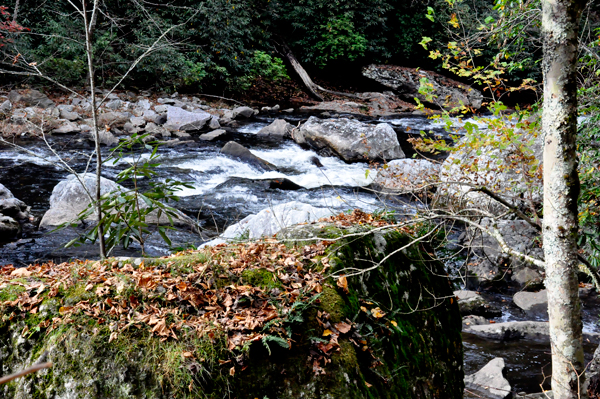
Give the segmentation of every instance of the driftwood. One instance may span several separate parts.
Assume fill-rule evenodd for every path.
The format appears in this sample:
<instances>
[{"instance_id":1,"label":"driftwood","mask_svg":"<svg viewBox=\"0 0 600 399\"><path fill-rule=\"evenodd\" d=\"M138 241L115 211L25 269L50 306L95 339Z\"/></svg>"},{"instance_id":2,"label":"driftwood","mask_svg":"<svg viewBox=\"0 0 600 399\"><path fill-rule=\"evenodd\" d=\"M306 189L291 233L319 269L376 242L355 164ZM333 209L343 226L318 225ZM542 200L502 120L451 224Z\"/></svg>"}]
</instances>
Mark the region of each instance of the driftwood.
<instances>
[{"instance_id":1,"label":"driftwood","mask_svg":"<svg viewBox=\"0 0 600 399\"><path fill-rule=\"evenodd\" d=\"M305 85L311 95L321 101L324 101L324 98L317 92L319 91L331 94L349 97L354 98L360 98L357 94L340 92L328 90L314 83L309 75L296 58L291 50L288 45L283 41L280 45L283 51L283 53Z\"/></svg>"}]
</instances>

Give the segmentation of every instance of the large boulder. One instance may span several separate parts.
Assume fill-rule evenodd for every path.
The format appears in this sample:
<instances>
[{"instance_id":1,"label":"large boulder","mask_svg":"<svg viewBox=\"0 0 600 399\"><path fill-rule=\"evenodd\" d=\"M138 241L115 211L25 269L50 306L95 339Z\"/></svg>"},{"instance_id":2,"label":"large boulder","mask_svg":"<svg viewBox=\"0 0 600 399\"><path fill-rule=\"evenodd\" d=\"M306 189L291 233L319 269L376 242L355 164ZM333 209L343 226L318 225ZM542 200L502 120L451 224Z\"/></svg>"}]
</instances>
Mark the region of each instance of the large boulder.
<instances>
[{"instance_id":1,"label":"large boulder","mask_svg":"<svg viewBox=\"0 0 600 399\"><path fill-rule=\"evenodd\" d=\"M513 302L528 316L532 318L548 320L548 299L546 290L542 290L538 292L529 292L523 291L516 293L513 297Z\"/></svg>"},{"instance_id":2,"label":"large boulder","mask_svg":"<svg viewBox=\"0 0 600 399\"><path fill-rule=\"evenodd\" d=\"M347 228L339 229L334 223L293 227L286 234L301 239L306 235L331 238L327 240L283 244L274 240L240 243L193 252L188 251L163 259L111 259L94 263L84 262L38 265L22 269L0 268L1 287L0 312L11 317L0 318L0 362L4 375L16 372L39 360L53 362L52 368L0 387L0 396L7 399L27 398L174 399L194 397L221 398L224 392L232 398L463 399L464 381L460 315L442 264L430 257L426 245L410 245L414 237L394 229L384 232L369 225L352 225L348 219ZM349 269L360 274L337 278Z\"/></svg>"},{"instance_id":3,"label":"large boulder","mask_svg":"<svg viewBox=\"0 0 600 399\"><path fill-rule=\"evenodd\" d=\"M167 119L165 127L169 129L183 131L192 131L201 129L212 119L212 115L206 112L199 110L193 112L187 111L181 108L173 106L167 106Z\"/></svg>"},{"instance_id":4,"label":"large boulder","mask_svg":"<svg viewBox=\"0 0 600 399\"><path fill-rule=\"evenodd\" d=\"M10 102L14 103L21 102L28 106L36 106L42 108L47 108L54 107L55 103L51 100L44 94L36 90L32 89L27 89L19 92L14 90L10 92L8 98Z\"/></svg>"},{"instance_id":5,"label":"large boulder","mask_svg":"<svg viewBox=\"0 0 600 399\"><path fill-rule=\"evenodd\" d=\"M509 140L501 133L492 133L485 129L480 129L479 132L468 133L455 144L457 150L452 152L443 163L440 172L440 194L448 199L470 206L474 206L496 214L504 212L506 208L498 202L484 193L473 191L475 187L485 187L501 197L511 205L531 207L541 203L543 198L543 185L541 171L543 144L542 134L537 131L518 130L514 137Z\"/></svg>"},{"instance_id":6,"label":"large boulder","mask_svg":"<svg viewBox=\"0 0 600 399\"><path fill-rule=\"evenodd\" d=\"M465 388L470 390L472 392L484 394L486 399L502 399L512 397L511 390L511 386L507 379L503 375L505 363L503 358L498 357L493 359L477 372L471 375L465 376Z\"/></svg>"},{"instance_id":7,"label":"large boulder","mask_svg":"<svg viewBox=\"0 0 600 399\"><path fill-rule=\"evenodd\" d=\"M363 69L363 75L395 90L400 96L411 102L416 97L423 101L427 101L425 96L419 92L421 79L426 78L432 86L432 93L440 104L445 108L451 109L462 105L478 109L482 106L483 95L477 90L467 86L459 82L445 77L437 73L420 69L408 68L398 66L386 65L375 65L373 64Z\"/></svg>"},{"instance_id":8,"label":"large boulder","mask_svg":"<svg viewBox=\"0 0 600 399\"><path fill-rule=\"evenodd\" d=\"M230 238L243 237L251 239L255 239L264 236L270 236L289 226L301 223L312 222L324 217L333 215L330 209L324 208L318 208L311 205L295 201L282 204L267 208L254 215L250 215L235 224L228 227L222 235L223 238Z\"/></svg>"},{"instance_id":9,"label":"large boulder","mask_svg":"<svg viewBox=\"0 0 600 399\"><path fill-rule=\"evenodd\" d=\"M9 241L17 237L21 230L20 224L15 220L11 217L0 214L0 242L4 242Z\"/></svg>"},{"instance_id":10,"label":"large boulder","mask_svg":"<svg viewBox=\"0 0 600 399\"><path fill-rule=\"evenodd\" d=\"M533 284L539 284L544 270L518 257L509 255L504 252L496 239L479 229L467 229L467 239L474 256L467 266L471 280L470 285L476 286L487 281L508 278L523 287ZM540 233L528 223L522 220L498 220L494 221L489 218L483 218L480 223L483 227L496 229L509 247L523 254L543 261L543 251L541 244Z\"/></svg>"},{"instance_id":11,"label":"large boulder","mask_svg":"<svg viewBox=\"0 0 600 399\"><path fill-rule=\"evenodd\" d=\"M76 222L78 216L82 211L86 210L92 201L90 195L94 197L96 190L96 176L91 174L85 174L83 175L70 175L55 186L50 197L50 207L43 217L40 223L40 228L51 228L66 223L71 223ZM113 181L102 177L100 183L101 195L118 191L127 191L127 189ZM166 225L171 224L165 215L158 216L157 212L153 212L146 216L146 222L149 224L162 224ZM172 218L176 225L193 225L193 222L185 215L178 213L178 217ZM96 214L91 214L84 221L94 223L96 220ZM145 202L141 206L146 207Z\"/></svg>"},{"instance_id":12,"label":"large boulder","mask_svg":"<svg viewBox=\"0 0 600 399\"><path fill-rule=\"evenodd\" d=\"M18 237L22 230L22 225L29 222L31 217L30 208L22 201L14 197L11 191L0 183L0 242L5 242L10 241Z\"/></svg>"},{"instance_id":13,"label":"large boulder","mask_svg":"<svg viewBox=\"0 0 600 399\"><path fill-rule=\"evenodd\" d=\"M469 325L463 327L463 333L471 334L483 338L502 342L520 340L529 340L546 343L550 341L549 323L541 321L513 321L509 322L479 325ZM597 344L600 342L600 333L592 332L584 332L583 337L585 341Z\"/></svg>"},{"instance_id":14,"label":"large boulder","mask_svg":"<svg viewBox=\"0 0 600 399\"><path fill-rule=\"evenodd\" d=\"M348 162L356 161L391 160L405 157L398 141L397 134L390 125L384 123L373 125L346 118L322 120L312 115L298 130L293 132L293 139L300 144L307 144L318 151L324 152L328 155L336 155Z\"/></svg>"},{"instance_id":15,"label":"large boulder","mask_svg":"<svg viewBox=\"0 0 600 399\"><path fill-rule=\"evenodd\" d=\"M496 306L491 304L478 293L474 291L463 290L453 291L458 301L460 311L463 316L473 315L487 317L497 317L502 315L502 310Z\"/></svg>"},{"instance_id":16,"label":"large boulder","mask_svg":"<svg viewBox=\"0 0 600 399\"><path fill-rule=\"evenodd\" d=\"M233 141L229 141L221 150L221 153L249 164L259 169L267 171L275 171L277 170L276 166L262 159L251 153L248 149L241 145Z\"/></svg>"},{"instance_id":17,"label":"large boulder","mask_svg":"<svg viewBox=\"0 0 600 399\"><path fill-rule=\"evenodd\" d=\"M428 184L437 181L440 165L426 160L405 158L407 159L392 160L383 167L377 170L377 174L375 179L372 184L375 189L388 193L407 193L422 188Z\"/></svg>"}]
</instances>

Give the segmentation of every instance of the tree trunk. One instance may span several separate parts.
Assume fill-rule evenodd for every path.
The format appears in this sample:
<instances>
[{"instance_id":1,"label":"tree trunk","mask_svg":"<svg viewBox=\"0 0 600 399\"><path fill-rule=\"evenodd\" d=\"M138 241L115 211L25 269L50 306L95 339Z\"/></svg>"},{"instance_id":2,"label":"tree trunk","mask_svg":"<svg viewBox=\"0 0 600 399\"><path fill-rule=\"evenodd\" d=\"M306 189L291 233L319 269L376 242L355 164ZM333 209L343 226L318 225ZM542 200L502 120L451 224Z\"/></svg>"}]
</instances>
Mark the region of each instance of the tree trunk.
<instances>
[{"instance_id":1,"label":"tree trunk","mask_svg":"<svg viewBox=\"0 0 600 399\"><path fill-rule=\"evenodd\" d=\"M578 27L584 0L543 0L543 14L544 58L543 62L544 96L542 123L544 138L544 214L543 237L546 271L545 283L548 291L548 306L552 355L552 389L555 399L574 399L587 398L587 393L582 389L584 378L584 357L582 345L582 326L577 278L578 254L577 242L578 222L577 201L579 193L579 181L577 171L576 138L577 128L577 96L576 71L578 40Z\"/></svg>"},{"instance_id":2,"label":"tree trunk","mask_svg":"<svg viewBox=\"0 0 600 399\"><path fill-rule=\"evenodd\" d=\"M16 0L13 12L13 16L12 23L15 24L17 23L17 20L19 8L20 0Z\"/></svg>"},{"instance_id":3,"label":"tree trunk","mask_svg":"<svg viewBox=\"0 0 600 399\"><path fill-rule=\"evenodd\" d=\"M281 45L285 55L288 59L290 63L305 85L309 91L311 95L323 102L323 96L319 95L317 91L318 87L312 80L306 71L295 57L291 50L285 42Z\"/></svg>"}]
</instances>

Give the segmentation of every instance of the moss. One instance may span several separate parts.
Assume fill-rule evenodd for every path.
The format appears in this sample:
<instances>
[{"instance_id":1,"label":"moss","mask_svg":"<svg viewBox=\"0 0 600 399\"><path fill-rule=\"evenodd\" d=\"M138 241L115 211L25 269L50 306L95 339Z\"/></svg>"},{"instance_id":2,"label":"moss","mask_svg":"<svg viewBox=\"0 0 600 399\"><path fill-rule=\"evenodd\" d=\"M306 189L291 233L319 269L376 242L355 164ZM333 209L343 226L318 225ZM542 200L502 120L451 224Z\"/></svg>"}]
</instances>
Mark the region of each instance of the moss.
<instances>
[{"instance_id":1,"label":"moss","mask_svg":"<svg viewBox=\"0 0 600 399\"><path fill-rule=\"evenodd\" d=\"M22 286L14 284L11 284L0 290L0 302L7 301L13 301L17 299L21 293L25 292L25 288ZM24 279L16 279L12 281L25 283Z\"/></svg>"},{"instance_id":2,"label":"moss","mask_svg":"<svg viewBox=\"0 0 600 399\"><path fill-rule=\"evenodd\" d=\"M335 290L329 282L323 286L323 290L319 299L319 309L328 313L332 322L337 323L344 320L347 317L351 315L346 303L336 289Z\"/></svg>"},{"instance_id":3,"label":"moss","mask_svg":"<svg viewBox=\"0 0 600 399\"><path fill-rule=\"evenodd\" d=\"M266 269L256 268L254 269L247 269L242 272L242 282L247 285L256 286L264 289L269 290L276 288L282 289L284 287L274 274Z\"/></svg>"}]
</instances>

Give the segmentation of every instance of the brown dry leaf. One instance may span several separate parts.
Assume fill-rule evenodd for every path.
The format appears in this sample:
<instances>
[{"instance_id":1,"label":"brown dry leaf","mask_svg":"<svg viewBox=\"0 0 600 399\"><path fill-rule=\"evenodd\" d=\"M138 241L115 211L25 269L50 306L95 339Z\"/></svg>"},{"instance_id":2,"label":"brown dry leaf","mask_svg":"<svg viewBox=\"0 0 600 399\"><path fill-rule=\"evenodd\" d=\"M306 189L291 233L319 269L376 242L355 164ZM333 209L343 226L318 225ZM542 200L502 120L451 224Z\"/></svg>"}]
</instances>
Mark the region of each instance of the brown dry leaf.
<instances>
[{"instance_id":1,"label":"brown dry leaf","mask_svg":"<svg viewBox=\"0 0 600 399\"><path fill-rule=\"evenodd\" d=\"M117 331L115 331L111 333L109 339L109 343L116 339L118 335Z\"/></svg>"},{"instance_id":2,"label":"brown dry leaf","mask_svg":"<svg viewBox=\"0 0 600 399\"><path fill-rule=\"evenodd\" d=\"M108 294L110 289L108 287L98 286L95 292L97 296L101 297Z\"/></svg>"},{"instance_id":3,"label":"brown dry leaf","mask_svg":"<svg viewBox=\"0 0 600 399\"><path fill-rule=\"evenodd\" d=\"M349 292L348 289L348 284L347 279L345 275L343 275L339 277L337 281L337 286L341 288L346 294Z\"/></svg>"},{"instance_id":4,"label":"brown dry leaf","mask_svg":"<svg viewBox=\"0 0 600 399\"><path fill-rule=\"evenodd\" d=\"M20 278L25 277L29 277L31 276L33 272L28 270L25 268L20 268L12 271L10 275L14 277Z\"/></svg>"},{"instance_id":5,"label":"brown dry leaf","mask_svg":"<svg viewBox=\"0 0 600 399\"><path fill-rule=\"evenodd\" d=\"M229 372L230 376L234 376L235 374L235 366L234 366L230 368Z\"/></svg>"},{"instance_id":6,"label":"brown dry leaf","mask_svg":"<svg viewBox=\"0 0 600 399\"><path fill-rule=\"evenodd\" d=\"M349 332L351 328L351 325L347 323L343 322L341 322L335 324L335 328L339 331L344 334Z\"/></svg>"},{"instance_id":7,"label":"brown dry leaf","mask_svg":"<svg viewBox=\"0 0 600 399\"><path fill-rule=\"evenodd\" d=\"M371 386L373 385L369 383L365 381L365 384L367 388L373 387Z\"/></svg>"}]
</instances>

